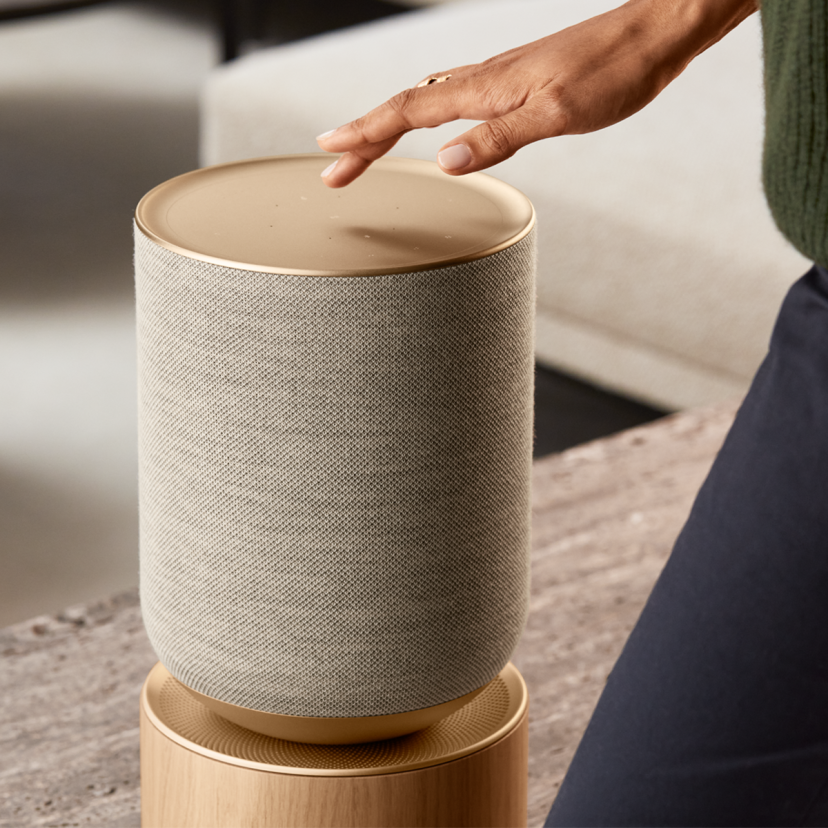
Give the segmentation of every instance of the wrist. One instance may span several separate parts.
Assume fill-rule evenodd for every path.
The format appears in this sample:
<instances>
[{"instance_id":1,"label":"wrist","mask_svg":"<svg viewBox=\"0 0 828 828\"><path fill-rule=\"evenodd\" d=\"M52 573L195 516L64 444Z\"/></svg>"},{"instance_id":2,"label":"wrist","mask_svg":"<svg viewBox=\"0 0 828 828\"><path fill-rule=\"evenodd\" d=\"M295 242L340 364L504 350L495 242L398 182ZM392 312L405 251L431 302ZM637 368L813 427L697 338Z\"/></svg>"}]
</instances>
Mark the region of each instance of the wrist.
<instances>
[{"instance_id":1,"label":"wrist","mask_svg":"<svg viewBox=\"0 0 828 828\"><path fill-rule=\"evenodd\" d=\"M618 32L626 43L627 54L635 54L634 59L645 68L652 87L650 97L654 97L683 71L692 60L723 37L758 8L758 0L630 0L616 11L622 23L623 32Z\"/></svg>"},{"instance_id":2,"label":"wrist","mask_svg":"<svg viewBox=\"0 0 828 828\"><path fill-rule=\"evenodd\" d=\"M628 5L637 7L649 14L665 35L663 43L664 59L679 61L676 74L681 72L691 60L721 39L729 32L758 9L758 0L630 0Z\"/></svg>"}]
</instances>

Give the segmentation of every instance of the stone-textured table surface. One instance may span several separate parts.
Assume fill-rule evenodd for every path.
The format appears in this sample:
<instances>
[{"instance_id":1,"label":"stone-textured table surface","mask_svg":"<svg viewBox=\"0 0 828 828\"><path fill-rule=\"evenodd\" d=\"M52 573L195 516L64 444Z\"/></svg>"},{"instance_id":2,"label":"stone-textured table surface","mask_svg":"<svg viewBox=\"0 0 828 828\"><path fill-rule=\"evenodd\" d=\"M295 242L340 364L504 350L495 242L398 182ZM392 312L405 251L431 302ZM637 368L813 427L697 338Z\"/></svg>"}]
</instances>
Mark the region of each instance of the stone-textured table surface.
<instances>
[{"instance_id":1,"label":"stone-textured table surface","mask_svg":"<svg viewBox=\"0 0 828 828\"><path fill-rule=\"evenodd\" d=\"M532 601L529 623L514 658L528 683L531 701L530 713L529 826L541 825L606 678L660 570L735 412L734 404L674 416L537 462L534 469L534 536ZM138 696L143 681L155 659L143 630L135 591L96 604L71 608L56 616L41 617L0 630L0 826L139 826Z\"/></svg>"}]
</instances>

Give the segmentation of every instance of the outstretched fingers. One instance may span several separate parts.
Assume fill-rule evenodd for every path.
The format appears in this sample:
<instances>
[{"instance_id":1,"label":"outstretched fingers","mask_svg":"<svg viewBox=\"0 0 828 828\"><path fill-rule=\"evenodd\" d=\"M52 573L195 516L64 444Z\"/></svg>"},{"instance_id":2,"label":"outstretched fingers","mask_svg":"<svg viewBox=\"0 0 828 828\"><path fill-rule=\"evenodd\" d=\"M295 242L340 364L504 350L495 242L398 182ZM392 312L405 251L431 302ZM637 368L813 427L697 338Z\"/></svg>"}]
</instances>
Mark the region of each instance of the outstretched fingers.
<instances>
[{"instance_id":1,"label":"outstretched fingers","mask_svg":"<svg viewBox=\"0 0 828 828\"><path fill-rule=\"evenodd\" d=\"M463 67L440 74L441 78L451 74L451 81L406 89L361 118L318 136L316 140L321 148L327 152L344 153L339 160L327 168L323 177L327 186L338 187L345 186L357 177L375 160L389 151L403 134L413 129L435 126L464 117L476 117L469 102L472 98L461 82Z\"/></svg>"},{"instance_id":2,"label":"outstretched fingers","mask_svg":"<svg viewBox=\"0 0 828 828\"><path fill-rule=\"evenodd\" d=\"M444 171L453 175L460 175L489 168L510 157L523 147L538 140L563 134L566 129L566 118L553 95L541 92L533 97L518 109L480 124L455 139L441 149L437 156L438 162Z\"/></svg>"},{"instance_id":3,"label":"outstretched fingers","mask_svg":"<svg viewBox=\"0 0 828 828\"><path fill-rule=\"evenodd\" d=\"M375 144L371 144L343 154L329 165L322 173L322 179L327 186L333 188L343 187L355 180L378 158L385 154L394 146L404 133L400 133L387 140Z\"/></svg>"},{"instance_id":4,"label":"outstretched fingers","mask_svg":"<svg viewBox=\"0 0 828 828\"><path fill-rule=\"evenodd\" d=\"M319 146L326 151L344 154L323 172L324 182L331 187L344 187L364 172L371 163L389 151L404 134L413 129L435 126L459 119L484 121L448 144L438 153L438 161L445 172L458 175L488 168L508 158L524 146L540 139L562 134L566 127L566 119L552 87L541 88L524 98L508 93L492 95L489 80L484 73L469 71L462 66L448 81L405 90L359 119L318 137Z\"/></svg>"},{"instance_id":5,"label":"outstretched fingers","mask_svg":"<svg viewBox=\"0 0 828 828\"><path fill-rule=\"evenodd\" d=\"M368 144L375 144L412 129L424 127L432 127L462 117L458 110L463 109L463 77L466 66L444 72L441 76L452 76L449 82L405 89L365 115L345 125L317 137L317 141L324 150L332 152L347 152Z\"/></svg>"}]
</instances>

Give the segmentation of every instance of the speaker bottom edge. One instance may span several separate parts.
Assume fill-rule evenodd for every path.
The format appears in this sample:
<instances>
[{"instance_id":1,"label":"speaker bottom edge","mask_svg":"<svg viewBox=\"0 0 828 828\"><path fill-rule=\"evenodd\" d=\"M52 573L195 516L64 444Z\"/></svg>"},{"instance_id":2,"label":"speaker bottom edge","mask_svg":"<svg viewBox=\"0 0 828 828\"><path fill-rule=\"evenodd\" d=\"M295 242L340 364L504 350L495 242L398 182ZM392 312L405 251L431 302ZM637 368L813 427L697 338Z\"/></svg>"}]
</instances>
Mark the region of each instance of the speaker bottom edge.
<instances>
[{"instance_id":1,"label":"speaker bottom edge","mask_svg":"<svg viewBox=\"0 0 828 828\"><path fill-rule=\"evenodd\" d=\"M307 717L264 712L226 702L202 693L181 682L183 687L202 704L220 716L246 729L271 737L300 743L342 745L381 741L406 735L424 729L450 715L470 702L489 686L490 682L484 686L453 700L425 708L396 714L359 717Z\"/></svg>"}]
</instances>

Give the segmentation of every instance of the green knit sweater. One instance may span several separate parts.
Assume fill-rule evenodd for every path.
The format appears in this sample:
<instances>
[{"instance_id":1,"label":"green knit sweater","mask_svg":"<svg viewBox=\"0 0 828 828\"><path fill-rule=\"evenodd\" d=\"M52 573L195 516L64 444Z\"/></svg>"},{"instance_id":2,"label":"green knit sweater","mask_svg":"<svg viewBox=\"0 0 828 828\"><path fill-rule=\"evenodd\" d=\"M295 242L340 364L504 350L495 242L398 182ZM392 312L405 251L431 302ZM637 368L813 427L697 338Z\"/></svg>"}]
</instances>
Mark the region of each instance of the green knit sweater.
<instances>
[{"instance_id":1,"label":"green knit sweater","mask_svg":"<svg viewBox=\"0 0 828 828\"><path fill-rule=\"evenodd\" d=\"M764 40L766 119L763 172L764 187L773 217L783 234L808 258L828 268L828 0L763 0L761 9Z\"/></svg>"}]
</instances>

